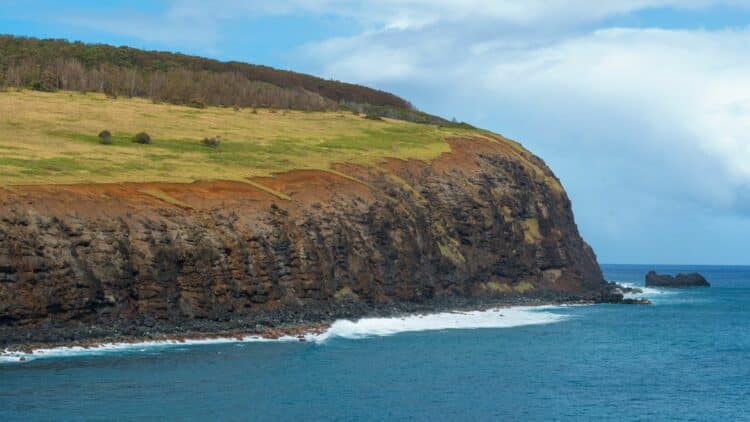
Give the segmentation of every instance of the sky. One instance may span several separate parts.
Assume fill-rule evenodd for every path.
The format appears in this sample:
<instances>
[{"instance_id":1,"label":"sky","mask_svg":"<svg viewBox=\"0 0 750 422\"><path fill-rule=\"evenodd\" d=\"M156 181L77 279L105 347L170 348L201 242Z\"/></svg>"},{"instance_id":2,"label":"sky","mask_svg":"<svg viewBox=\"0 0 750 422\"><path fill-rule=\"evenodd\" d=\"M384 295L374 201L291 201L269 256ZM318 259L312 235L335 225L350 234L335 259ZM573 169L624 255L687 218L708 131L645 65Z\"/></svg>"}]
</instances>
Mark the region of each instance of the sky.
<instances>
[{"instance_id":1,"label":"sky","mask_svg":"<svg viewBox=\"0 0 750 422\"><path fill-rule=\"evenodd\" d=\"M361 0L284 0L266 1L210 0L94 1L0 0L0 33L107 43L263 64L376 87L402 96L424 111L462 120L517 140L547 162L561 180L571 199L579 229L603 263L750 264L750 0Z\"/></svg>"}]
</instances>

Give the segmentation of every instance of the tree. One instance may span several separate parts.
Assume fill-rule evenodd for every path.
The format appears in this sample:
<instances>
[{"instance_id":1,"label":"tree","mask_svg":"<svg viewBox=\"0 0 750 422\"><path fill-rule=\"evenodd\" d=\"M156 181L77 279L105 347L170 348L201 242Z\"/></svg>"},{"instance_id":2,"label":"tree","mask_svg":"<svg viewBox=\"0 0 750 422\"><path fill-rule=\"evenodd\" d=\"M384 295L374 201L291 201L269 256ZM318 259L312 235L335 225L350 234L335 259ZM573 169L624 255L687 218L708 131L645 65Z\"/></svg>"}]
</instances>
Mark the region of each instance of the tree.
<instances>
[{"instance_id":1,"label":"tree","mask_svg":"<svg viewBox=\"0 0 750 422\"><path fill-rule=\"evenodd\" d=\"M39 91L48 92L52 92L57 91L58 87L58 80L57 76L52 69L48 68L42 72L40 79L32 84L32 88Z\"/></svg>"}]
</instances>

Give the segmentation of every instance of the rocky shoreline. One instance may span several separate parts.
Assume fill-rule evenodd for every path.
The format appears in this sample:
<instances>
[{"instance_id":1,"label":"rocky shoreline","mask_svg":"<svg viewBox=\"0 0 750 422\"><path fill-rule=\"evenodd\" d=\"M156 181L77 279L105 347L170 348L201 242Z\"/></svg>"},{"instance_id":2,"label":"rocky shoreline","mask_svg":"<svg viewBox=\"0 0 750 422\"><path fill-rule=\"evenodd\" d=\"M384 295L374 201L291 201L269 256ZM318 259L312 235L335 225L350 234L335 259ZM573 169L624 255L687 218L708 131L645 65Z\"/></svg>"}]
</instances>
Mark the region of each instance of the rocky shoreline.
<instances>
[{"instance_id":1,"label":"rocky shoreline","mask_svg":"<svg viewBox=\"0 0 750 422\"><path fill-rule=\"evenodd\" d=\"M312 311L306 308L280 310L276 312L264 312L254 316L230 320L219 323L212 321L194 321L176 324L145 319L139 323L119 321L108 325L97 324L89 325L82 324L72 328L67 324L60 325L48 324L23 329L16 337L0 329L0 349L9 352L31 353L35 350L68 347L94 348L106 344L134 344L144 342L184 342L198 340L255 338L273 340L288 336L304 342L307 335L324 333L337 319L355 320L366 318L392 318L448 312L460 312L483 311L496 308L560 305L626 304L651 304L647 299L624 298L620 292L621 285L610 291L603 291L601 295L593 297L549 297L545 298L525 297L498 299L479 299L457 298L426 303L399 303L383 308L368 307L356 302L340 303L334 308ZM24 337L43 340L23 341Z\"/></svg>"}]
</instances>

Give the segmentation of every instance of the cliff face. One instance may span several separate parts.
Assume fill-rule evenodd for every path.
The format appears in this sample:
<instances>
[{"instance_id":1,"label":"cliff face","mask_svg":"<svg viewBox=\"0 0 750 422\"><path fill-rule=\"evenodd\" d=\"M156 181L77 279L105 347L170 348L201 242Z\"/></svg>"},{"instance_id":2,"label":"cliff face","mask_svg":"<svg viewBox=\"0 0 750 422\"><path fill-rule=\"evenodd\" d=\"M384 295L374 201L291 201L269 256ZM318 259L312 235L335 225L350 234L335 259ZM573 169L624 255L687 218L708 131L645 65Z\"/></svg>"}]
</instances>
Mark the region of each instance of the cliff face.
<instances>
[{"instance_id":1,"label":"cliff face","mask_svg":"<svg viewBox=\"0 0 750 422\"><path fill-rule=\"evenodd\" d=\"M34 341L61 341L87 337L227 329L360 315L366 312L464 302L515 300L520 297L544 299L598 299L609 292L592 251L579 236L567 196L545 164L513 143L490 137L483 139L451 139L452 153L431 162L391 160L376 167L342 165L331 171L296 171L250 182L202 182L190 184L133 184L17 187L0 193L0 345ZM292 200L282 199L272 193L281 191Z\"/></svg>"}]
</instances>

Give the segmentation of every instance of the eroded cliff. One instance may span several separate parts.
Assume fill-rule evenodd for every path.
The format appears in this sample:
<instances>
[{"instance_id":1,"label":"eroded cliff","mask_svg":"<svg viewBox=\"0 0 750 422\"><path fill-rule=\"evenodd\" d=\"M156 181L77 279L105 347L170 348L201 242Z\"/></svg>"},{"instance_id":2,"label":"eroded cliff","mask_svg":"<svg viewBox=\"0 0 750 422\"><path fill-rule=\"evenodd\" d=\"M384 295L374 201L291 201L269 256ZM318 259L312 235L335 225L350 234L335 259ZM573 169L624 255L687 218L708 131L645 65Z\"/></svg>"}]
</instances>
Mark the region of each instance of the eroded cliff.
<instances>
[{"instance_id":1,"label":"eroded cliff","mask_svg":"<svg viewBox=\"0 0 750 422\"><path fill-rule=\"evenodd\" d=\"M431 162L391 160L376 166L341 165L330 171L294 171L245 183L216 181L187 184L121 184L17 187L0 192L0 345L77 340L81 338L258 328L269 325L330 320L337 317L465 304L528 300L604 300L611 294L590 247L580 238L567 196L554 175L540 160L510 141L489 136L449 141L452 151Z\"/></svg>"}]
</instances>

